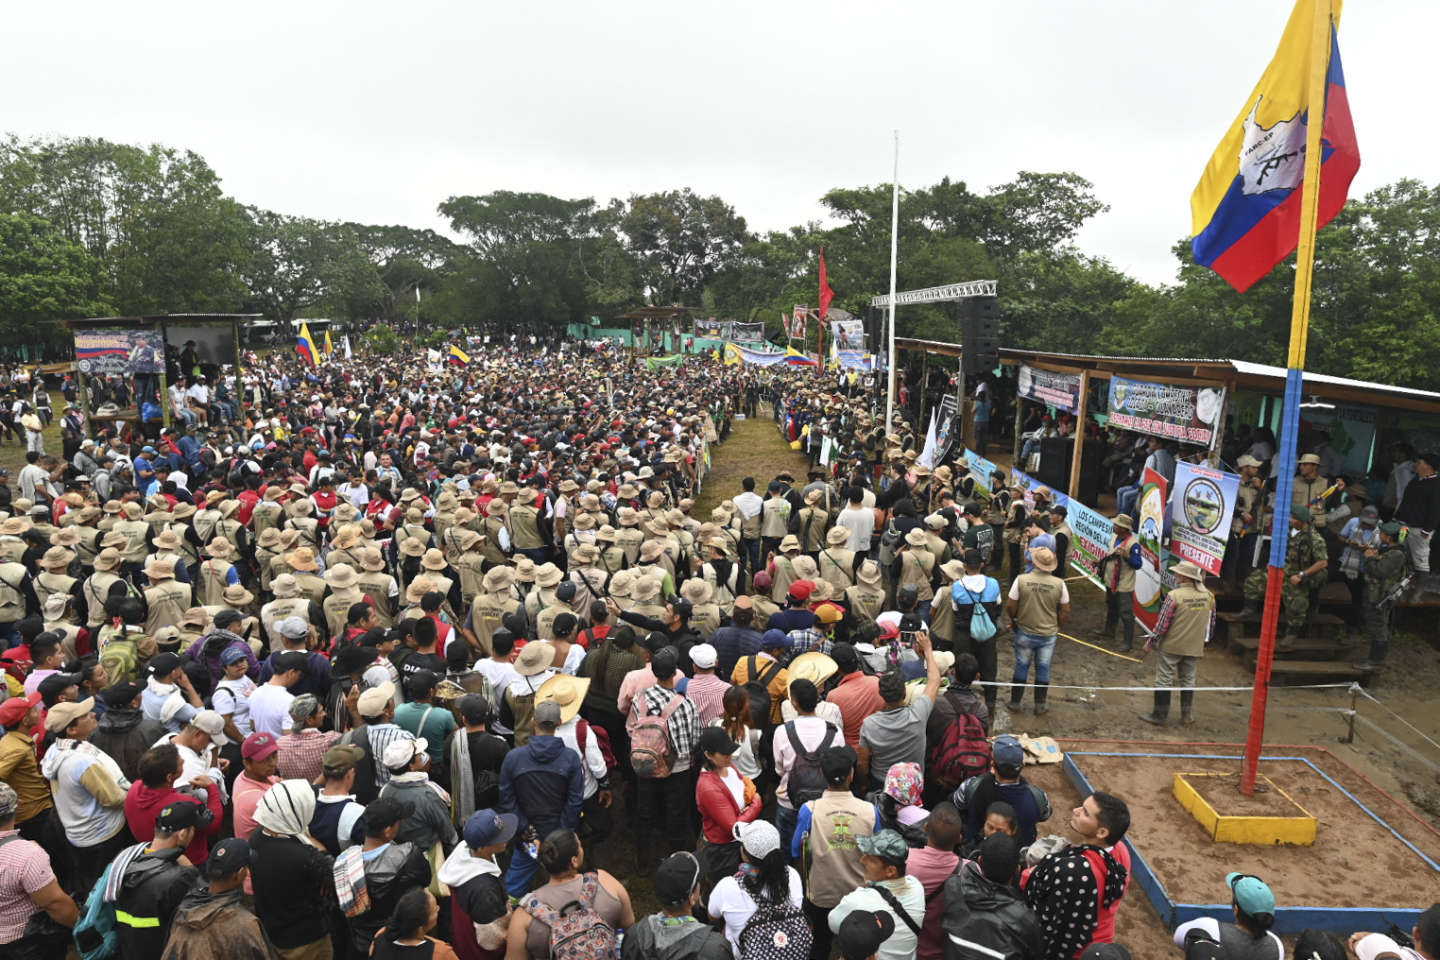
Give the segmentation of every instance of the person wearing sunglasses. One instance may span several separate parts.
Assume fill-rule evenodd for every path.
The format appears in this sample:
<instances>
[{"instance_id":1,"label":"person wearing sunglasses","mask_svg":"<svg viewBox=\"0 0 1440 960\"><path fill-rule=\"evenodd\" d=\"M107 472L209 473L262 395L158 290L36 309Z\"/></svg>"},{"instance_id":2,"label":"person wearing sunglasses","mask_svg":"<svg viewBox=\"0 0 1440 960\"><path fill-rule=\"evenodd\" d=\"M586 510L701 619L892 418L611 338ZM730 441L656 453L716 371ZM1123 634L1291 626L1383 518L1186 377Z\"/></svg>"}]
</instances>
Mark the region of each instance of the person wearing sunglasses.
<instances>
[{"instance_id":1,"label":"person wearing sunglasses","mask_svg":"<svg viewBox=\"0 0 1440 960\"><path fill-rule=\"evenodd\" d=\"M626 932L622 947L621 960L642 960L654 957L686 958L690 960L733 960L732 946L725 936L711 926L697 920L693 912L701 900L701 865L696 857L688 851L679 851L662 861L655 873L654 889L661 908L659 912L640 918Z\"/></svg>"},{"instance_id":2,"label":"person wearing sunglasses","mask_svg":"<svg viewBox=\"0 0 1440 960\"><path fill-rule=\"evenodd\" d=\"M1206 916L1180 925L1174 935L1175 945L1185 950L1186 960L1202 960L1213 957L1222 957L1228 960L1284 960L1286 953L1282 940L1269 930L1274 925L1276 904L1274 894L1261 878L1249 874L1229 873L1225 882L1232 894L1232 907L1235 923L1226 923Z\"/></svg>"}]
</instances>

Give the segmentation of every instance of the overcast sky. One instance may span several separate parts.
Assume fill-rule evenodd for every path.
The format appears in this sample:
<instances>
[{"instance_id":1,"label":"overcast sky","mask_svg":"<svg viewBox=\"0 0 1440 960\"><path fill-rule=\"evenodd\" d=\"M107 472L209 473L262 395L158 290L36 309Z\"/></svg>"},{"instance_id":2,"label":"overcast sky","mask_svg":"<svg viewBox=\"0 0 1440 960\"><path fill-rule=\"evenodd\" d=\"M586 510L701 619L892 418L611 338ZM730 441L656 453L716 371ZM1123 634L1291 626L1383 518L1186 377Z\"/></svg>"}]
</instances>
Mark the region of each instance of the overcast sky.
<instances>
[{"instance_id":1,"label":"overcast sky","mask_svg":"<svg viewBox=\"0 0 1440 960\"><path fill-rule=\"evenodd\" d=\"M818 198L830 187L890 182L892 128L901 130L901 185L920 188L948 175L981 192L1023 170L1073 170L1093 181L1110 210L1083 230L1080 247L1150 282L1173 280L1172 242L1190 232L1189 195L1206 160L1267 64L1291 9L1291 0L1010 0L693 4L672 2L410 3L253 2L236 6L130 1L125 3L7 4L0 128L23 136L86 135L191 148L210 160L230 193L244 203L321 218L444 227L434 208L449 195L506 189L603 198L686 186L725 198L758 230L780 228L822 216ZM1436 86L1433 39L1440 31L1440 2L1373 0L1349 5L1339 36L1363 164L1351 196L1404 176L1435 181L1440 133L1426 120Z\"/></svg>"}]
</instances>

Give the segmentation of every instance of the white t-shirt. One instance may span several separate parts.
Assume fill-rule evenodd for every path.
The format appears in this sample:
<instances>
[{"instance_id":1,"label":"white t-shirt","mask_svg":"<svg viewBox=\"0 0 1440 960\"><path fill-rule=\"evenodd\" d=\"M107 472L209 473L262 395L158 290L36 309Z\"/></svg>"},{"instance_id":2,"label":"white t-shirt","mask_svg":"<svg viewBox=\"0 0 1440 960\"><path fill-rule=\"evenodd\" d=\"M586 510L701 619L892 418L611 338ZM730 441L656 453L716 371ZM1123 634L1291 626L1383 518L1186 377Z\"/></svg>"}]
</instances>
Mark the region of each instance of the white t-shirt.
<instances>
[{"instance_id":1,"label":"white t-shirt","mask_svg":"<svg viewBox=\"0 0 1440 960\"><path fill-rule=\"evenodd\" d=\"M838 932L841 923L848 914L856 910L890 912L894 920L894 933L881 946L877 954L877 960L910 960L917 954L918 937L875 888L867 883L846 895L829 914L828 923L831 932ZM926 905L923 885L920 880L912 876L905 876L903 888L898 884L891 884L887 887L909 917L919 926L923 924Z\"/></svg>"},{"instance_id":2,"label":"white t-shirt","mask_svg":"<svg viewBox=\"0 0 1440 960\"><path fill-rule=\"evenodd\" d=\"M724 878L717 883L711 894L708 904L708 911L712 918L723 917L725 937L731 942L735 957L739 958L739 937L746 923L756 910L756 902L732 875ZM787 867L790 901L795 908L801 908L803 889L799 873L792 867Z\"/></svg>"},{"instance_id":3,"label":"white t-shirt","mask_svg":"<svg viewBox=\"0 0 1440 960\"><path fill-rule=\"evenodd\" d=\"M497 709L505 691L513 681L519 679L519 675L511 662L498 662L489 658L476 660L474 670L482 674L490 683Z\"/></svg>"},{"instance_id":4,"label":"white t-shirt","mask_svg":"<svg viewBox=\"0 0 1440 960\"><path fill-rule=\"evenodd\" d=\"M732 765L721 772L717 772L722 782L730 792L738 809L744 810L746 806L744 795L744 781Z\"/></svg>"},{"instance_id":5,"label":"white t-shirt","mask_svg":"<svg viewBox=\"0 0 1440 960\"><path fill-rule=\"evenodd\" d=\"M294 697L287 689L276 684L268 683L257 688L249 697L250 721L253 732L268 732L277 737L282 736L290 731L293 722L288 709Z\"/></svg>"},{"instance_id":6,"label":"white t-shirt","mask_svg":"<svg viewBox=\"0 0 1440 960\"><path fill-rule=\"evenodd\" d=\"M226 679L219 682L212 696L212 704L215 711L223 716L229 715L236 728L244 737L253 732L250 717L250 698L258 686L247 676L243 675L235 680Z\"/></svg>"},{"instance_id":7,"label":"white t-shirt","mask_svg":"<svg viewBox=\"0 0 1440 960\"><path fill-rule=\"evenodd\" d=\"M836 523L850 531L850 537L846 544L847 549L861 553L868 553L874 529L874 509L854 508L847 505L840 513Z\"/></svg>"}]
</instances>

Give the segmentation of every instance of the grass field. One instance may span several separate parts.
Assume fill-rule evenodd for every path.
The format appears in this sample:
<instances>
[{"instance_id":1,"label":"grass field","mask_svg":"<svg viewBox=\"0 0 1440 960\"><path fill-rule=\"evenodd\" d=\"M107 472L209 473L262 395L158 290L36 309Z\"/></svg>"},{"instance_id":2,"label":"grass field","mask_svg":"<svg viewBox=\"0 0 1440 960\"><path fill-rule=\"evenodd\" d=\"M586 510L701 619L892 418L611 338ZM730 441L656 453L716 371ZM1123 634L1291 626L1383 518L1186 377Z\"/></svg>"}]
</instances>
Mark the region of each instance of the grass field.
<instances>
[{"instance_id":1,"label":"grass field","mask_svg":"<svg viewBox=\"0 0 1440 960\"><path fill-rule=\"evenodd\" d=\"M714 468L706 481L692 515L704 521L717 504L740 493L743 477L754 476L758 492L763 498L766 485L780 471L788 469L800 486L804 485L809 460L804 454L790 449L773 420L763 409L759 418L733 421L729 439L712 452Z\"/></svg>"},{"instance_id":2,"label":"grass field","mask_svg":"<svg viewBox=\"0 0 1440 960\"><path fill-rule=\"evenodd\" d=\"M44 448L47 454L52 454L59 457L62 452L60 421L65 401L62 395L57 391L50 391L51 405L55 418L44 431ZM0 445L0 466L8 470L13 479L26 464L25 454L26 450L23 439L14 442L7 436ZM17 432L23 437L23 430L19 430L17 424Z\"/></svg>"}]
</instances>

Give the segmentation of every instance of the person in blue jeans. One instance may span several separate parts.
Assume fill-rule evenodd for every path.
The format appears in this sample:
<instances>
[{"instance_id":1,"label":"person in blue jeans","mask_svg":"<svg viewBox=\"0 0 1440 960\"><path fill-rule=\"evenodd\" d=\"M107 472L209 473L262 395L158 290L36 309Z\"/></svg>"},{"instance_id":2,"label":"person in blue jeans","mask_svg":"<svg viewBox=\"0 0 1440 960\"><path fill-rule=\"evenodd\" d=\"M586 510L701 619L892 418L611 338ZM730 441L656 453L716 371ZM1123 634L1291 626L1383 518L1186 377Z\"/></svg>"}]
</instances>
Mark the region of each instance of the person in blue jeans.
<instances>
[{"instance_id":1,"label":"person in blue jeans","mask_svg":"<svg viewBox=\"0 0 1440 960\"><path fill-rule=\"evenodd\" d=\"M1053 574L1058 563L1054 551L1044 547L1036 547L1029 552L1034 569L1022 574L1013 581L1006 602L1006 610L1016 627L1014 640L1015 662L1009 706L1012 713L1020 710L1032 660L1035 667L1035 714L1048 713L1048 687L1050 680L1050 666L1060 627L1069 619L1070 599L1064 579Z\"/></svg>"}]
</instances>

